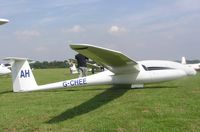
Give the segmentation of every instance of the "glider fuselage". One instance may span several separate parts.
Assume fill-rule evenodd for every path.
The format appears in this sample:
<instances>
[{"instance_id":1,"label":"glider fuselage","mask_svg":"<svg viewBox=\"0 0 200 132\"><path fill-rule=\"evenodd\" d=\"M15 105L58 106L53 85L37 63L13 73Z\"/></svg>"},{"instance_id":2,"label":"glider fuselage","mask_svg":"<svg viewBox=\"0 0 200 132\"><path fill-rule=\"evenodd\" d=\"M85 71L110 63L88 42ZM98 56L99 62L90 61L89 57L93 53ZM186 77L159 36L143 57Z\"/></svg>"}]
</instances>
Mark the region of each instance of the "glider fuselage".
<instances>
[{"instance_id":1,"label":"glider fuselage","mask_svg":"<svg viewBox=\"0 0 200 132\"><path fill-rule=\"evenodd\" d=\"M195 71L190 68L179 63L174 62L170 61L161 61L154 60L150 61L139 61L139 66L140 72L136 73L117 74L117 75L108 70L92 75L86 77L73 79L59 82L45 85L42 85L37 88L43 90L48 89L52 89L59 88L63 87L63 88L79 86L94 85L110 84L114 85L119 84L128 84L133 85L150 83L166 81L174 80L188 75L195 75L196 73Z\"/></svg>"}]
</instances>

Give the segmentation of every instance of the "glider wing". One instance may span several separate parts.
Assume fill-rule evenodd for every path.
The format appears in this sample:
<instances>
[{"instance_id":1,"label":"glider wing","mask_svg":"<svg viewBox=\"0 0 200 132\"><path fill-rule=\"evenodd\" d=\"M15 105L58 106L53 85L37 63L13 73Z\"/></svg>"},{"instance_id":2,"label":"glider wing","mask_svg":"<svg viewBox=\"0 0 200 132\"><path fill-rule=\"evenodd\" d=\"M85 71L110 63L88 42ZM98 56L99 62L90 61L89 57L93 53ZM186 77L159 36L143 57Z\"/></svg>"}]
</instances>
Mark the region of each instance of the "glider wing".
<instances>
[{"instance_id":1,"label":"glider wing","mask_svg":"<svg viewBox=\"0 0 200 132\"><path fill-rule=\"evenodd\" d=\"M5 19L1 19L0 17L0 25L4 24L9 22L9 20Z\"/></svg>"},{"instance_id":2,"label":"glider wing","mask_svg":"<svg viewBox=\"0 0 200 132\"><path fill-rule=\"evenodd\" d=\"M139 72L138 62L134 61L125 55L118 51L116 51L108 49L95 46L86 44L74 44L69 46L71 47L71 48L81 54L89 58L94 61L98 64L102 65L103 66L107 69L116 74L119 74Z\"/></svg>"}]
</instances>

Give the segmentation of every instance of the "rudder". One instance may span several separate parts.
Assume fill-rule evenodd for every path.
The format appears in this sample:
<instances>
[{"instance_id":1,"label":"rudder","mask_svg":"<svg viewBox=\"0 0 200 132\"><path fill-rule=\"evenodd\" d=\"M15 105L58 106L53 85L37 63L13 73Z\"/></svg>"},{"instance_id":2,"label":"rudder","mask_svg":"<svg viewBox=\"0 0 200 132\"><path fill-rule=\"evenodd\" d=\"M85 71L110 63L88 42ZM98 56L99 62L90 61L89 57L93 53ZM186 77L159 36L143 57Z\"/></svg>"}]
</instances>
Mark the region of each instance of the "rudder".
<instances>
[{"instance_id":1,"label":"rudder","mask_svg":"<svg viewBox=\"0 0 200 132\"><path fill-rule=\"evenodd\" d=\"M181 61L182 62L180 63L185 65L186 64L186 60L185 57L182 57Z\"/></svg>"},{"instance_id":2,"label":"rudder","mask_svg":"<svg viewBox=\"0 0 200 132\"><path fill-rule=\"evenodd\" d=\"M24 58L9 57L9 58L4 59L7 60L11 61L12 65L12 74L13 88L13 92L23 92L35 90L39 87L38 86L36 82L33 74L29 64L28 59Z\"/></svg>"}]
</instances>

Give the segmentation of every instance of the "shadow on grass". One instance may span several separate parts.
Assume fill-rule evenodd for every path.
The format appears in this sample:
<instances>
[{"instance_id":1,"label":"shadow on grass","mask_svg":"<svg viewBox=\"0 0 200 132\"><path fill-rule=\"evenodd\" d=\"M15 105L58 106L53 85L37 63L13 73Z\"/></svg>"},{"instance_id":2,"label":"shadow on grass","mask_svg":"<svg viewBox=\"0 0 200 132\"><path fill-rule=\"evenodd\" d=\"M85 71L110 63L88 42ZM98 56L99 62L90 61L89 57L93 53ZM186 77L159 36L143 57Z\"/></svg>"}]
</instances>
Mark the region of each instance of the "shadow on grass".
<instances>
[{"instance_id":1,"label":"shadow on grass","mask_svg":"<svg viewBox=\"0 0 200 132\"><path fill-rule=\"evenodd\" d=\"M46 122L47 123L51 124L54 123L58 123L75 117L80 115L85 114L94 110L101 107L102 106L110 102L115 99L119 98L121 96L129 90L131 89L128 87L122 87L124 88L114 86L110 88L105 90L105 91L98 95L97 95L89 100L73 108L69 109L55 117Z\"/></svg>"},{"instance_id":2,"label":"shadow on grass","mask_svg":"<svg viewBox=\"0 0 200 132\"><path fill-rule=\"evenodd\" d=\"M14 91L8 90L10 91L4 91L0 92L0 96L1 95L13 92Z\"/></svg>"},{"instance_id":3,"label":"shadow on grass","mask_svg":"<svg viewBox=\"0 0 200 132\"><path fill-rule=\"evenodd\" d=\"M138 90L151 89L168 88L177 88L177 86L149 86L142 88L131 89L130 86L126 85L119 86L119 85L117 86L112 86L111 88L107 89L98 88L92 89L85 89L82 91L87 90L105 90L105 91L85 102L73 108L69 109L58 115L46 122L50 124L57 123L70 119L75 118L73 117L79 116L83 114L85 114L99 108L104 105L105 105L113 100L118 98L122 96L124 94L129 90ZM76 91L75 89L74 91Z\"/></svg>"}]
</instances>

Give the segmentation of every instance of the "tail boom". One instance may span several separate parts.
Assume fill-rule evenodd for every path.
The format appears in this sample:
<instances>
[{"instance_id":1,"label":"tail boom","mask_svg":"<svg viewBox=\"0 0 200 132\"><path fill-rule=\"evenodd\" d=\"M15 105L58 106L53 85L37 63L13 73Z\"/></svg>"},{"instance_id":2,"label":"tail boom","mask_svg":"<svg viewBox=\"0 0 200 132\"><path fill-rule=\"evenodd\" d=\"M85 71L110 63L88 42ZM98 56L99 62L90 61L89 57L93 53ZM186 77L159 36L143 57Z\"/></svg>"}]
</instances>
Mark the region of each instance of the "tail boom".
<instances>
[{"instance_id":1,"label":"tail boom","mask_svg":"<svg viewBox=\"0 0 200 132\"><path fill-rule=\"evenodd\" d=\"M63 81L47 84L38 86L36 82L33 74L28 61L30 61L30 60L26 58L9 57L3 60L7 60L11 61L12 67L12 74L13 88L13 92L23 92L34 91L51 89L66 88L78 86L94 85L103 84L111 84L112 80L113 79L109 76L107 75L112 74L109 72L105 74L100 73L93 75L81 78L79 78ZM104 79L99 79L99 78L103 78Z\"/></svg>"}]
</instances>

